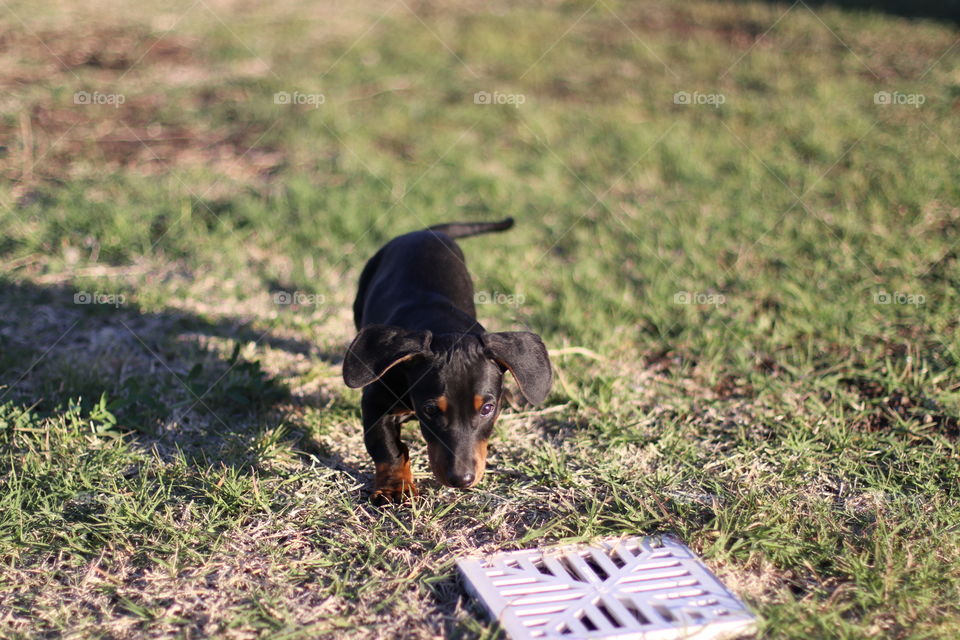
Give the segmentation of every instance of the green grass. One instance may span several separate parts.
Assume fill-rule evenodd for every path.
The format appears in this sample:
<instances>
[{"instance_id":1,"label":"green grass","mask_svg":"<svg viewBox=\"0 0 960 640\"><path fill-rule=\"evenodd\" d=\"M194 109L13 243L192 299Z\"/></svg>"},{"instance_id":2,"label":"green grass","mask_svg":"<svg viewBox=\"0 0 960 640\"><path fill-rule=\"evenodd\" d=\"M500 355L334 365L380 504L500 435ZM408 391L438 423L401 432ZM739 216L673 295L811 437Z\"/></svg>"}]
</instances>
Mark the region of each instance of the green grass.
<instances>
[{"instance_id":1,"label":"green grass","mask_svg":"<svg viewBox=\"0 0 960 640\"><path fill-rule=\"evenodd\" d=\"M960 631L960 387L957 327L960 131L960 32L951 24L802 4L635 1L456 5L354 3L332 6L289 0L258 6L173 1L134 9L106 0L92 5L10 3L0 11L3 138L0 243L0 635L96 637L492 637L498 633L463 596L452 565L457 555L599 536L673 531L681 537L759 614L761 638L954 638ZM416 428L408 433L424 495L409 507L378 511L364 500L373 471L362 446L357 394L339 381L339 359L353 332L350 306L364 261L391 236L442 221L511 217L519 223L509 233L462 242L478 290L516 303L479 305L481 323L493 329L530 328L552 349L557 382L544 408L507 412L492 444L488 475L475 492L444 490L431 481ZM74 104L76 91L123 96L122 105ZM274 103L278 92L323 97L323 105ZM116 297L113 304L74 304L82 292ZM876 104L876 92L890 93L923 104ZM523 104L476 104L480 90ZM676 104L678 91L723 104ZM278 292L298 292L301 304L277 305Z\"/></svg>"}]
</instances>

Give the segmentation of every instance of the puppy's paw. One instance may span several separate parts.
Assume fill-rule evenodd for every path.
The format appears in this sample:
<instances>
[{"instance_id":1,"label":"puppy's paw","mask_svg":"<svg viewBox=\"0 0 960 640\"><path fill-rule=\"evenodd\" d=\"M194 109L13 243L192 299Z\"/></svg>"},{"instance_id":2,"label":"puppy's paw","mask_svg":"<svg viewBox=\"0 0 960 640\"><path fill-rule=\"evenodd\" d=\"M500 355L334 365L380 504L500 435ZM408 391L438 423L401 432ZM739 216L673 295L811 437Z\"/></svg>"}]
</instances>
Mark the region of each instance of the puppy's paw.
<instances>
[{"instance_id":1,"label":"puppy's paw","mask_svg":"<svg viewBox=\"0 0 960 640\"><path fill-rule=\"evenodd\" d=\"M375 490L371 497L371 501L378 506L393 503L400 503L408 500L412 497L418 495L418 491L414 483L408 459L403 459L399 464L376 464Z\"/></svg>"},{"instance_id":2,"label":"puppy's paw","mask_svg":"<svg viewBox=\"0 0 960 640\"><path fill-rule=\"evenodd\" d=\"M377 488L371 496L370 500L376 506L382 506L407 502L420 493L412 482L402 482L395 486L383 487Z\"/></svg>"}]
</instances>

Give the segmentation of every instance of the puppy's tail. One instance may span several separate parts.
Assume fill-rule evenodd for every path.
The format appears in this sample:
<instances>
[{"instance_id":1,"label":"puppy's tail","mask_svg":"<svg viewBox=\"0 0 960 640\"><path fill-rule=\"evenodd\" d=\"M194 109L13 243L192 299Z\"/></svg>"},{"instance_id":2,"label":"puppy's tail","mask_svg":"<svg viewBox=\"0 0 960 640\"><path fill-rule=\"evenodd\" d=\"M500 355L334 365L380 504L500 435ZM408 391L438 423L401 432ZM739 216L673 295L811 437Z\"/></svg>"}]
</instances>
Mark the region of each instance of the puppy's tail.
<instances>
[{"instance_id":1,"label":"puppy's tail","mask_svg":"<svg viewBox=\"0 0 960 640\"><path fill-rule=\"evenodd\" d=\"M445 234L452 238L462 238L492 232L504 231L510 229L514 223L513 217L509 217L497 222L471 222L449 223L431 226L427 230Z\"/></svg>"}]
</instances>

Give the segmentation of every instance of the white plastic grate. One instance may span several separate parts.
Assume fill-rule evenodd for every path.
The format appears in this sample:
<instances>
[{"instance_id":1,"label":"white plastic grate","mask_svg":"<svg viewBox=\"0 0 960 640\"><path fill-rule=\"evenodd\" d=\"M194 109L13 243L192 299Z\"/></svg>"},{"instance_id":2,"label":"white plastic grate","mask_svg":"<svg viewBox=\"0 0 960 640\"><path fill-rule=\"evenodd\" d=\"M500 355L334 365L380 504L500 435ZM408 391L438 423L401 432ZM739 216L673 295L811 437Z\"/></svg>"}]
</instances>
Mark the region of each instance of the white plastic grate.
<instances>
[{"instance_id":1,"label":"white plastic grate","mask_svg":"<svg viewBox=\"0 0 960 640\"><path fill-rule=\"evenodd\" d=\"M732 638L754 630L755 618L735 596L725 588L692 551L675 538L664 536L607 539L595 545L569 545L540 550L528 550L502 553L482 558L464 558L456 562L469 590L477 597L513 640L533 638L647 640Z\"/></svg>"}]
</instances>

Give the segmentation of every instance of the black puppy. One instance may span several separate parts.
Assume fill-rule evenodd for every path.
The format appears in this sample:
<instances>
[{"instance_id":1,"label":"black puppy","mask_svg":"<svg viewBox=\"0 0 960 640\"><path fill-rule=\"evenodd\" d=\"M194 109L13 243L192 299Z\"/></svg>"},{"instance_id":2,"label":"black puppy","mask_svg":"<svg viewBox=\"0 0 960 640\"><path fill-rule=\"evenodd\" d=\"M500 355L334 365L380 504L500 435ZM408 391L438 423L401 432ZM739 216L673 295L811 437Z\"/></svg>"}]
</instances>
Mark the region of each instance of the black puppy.
<instances>
[{"instance_id":1,"label":"black puppy","mask_svg":"<svg viewBox=\"0 0 960 640\"><path fill-rule=\"evenodd\" d=\"M539 336L528 332L487 333L476 319L472 282L456 239L511 228L513 219L492 223L455 223L440 225L393 238L365 265L354 307L355 323L359 332L347 351L343 365L343 378L350 388L364 387L361 404L366 446L375 463L375 503L397 501L417 492L412 477L407 446L400 439L400 424L416 417L428 446L429 463L435 476L444 485L461 488L477 485L485 470L488 440L501 407L502 377L510 369L527 401L537 405L547 397L552 377L547 351Z\"/></svg>"}]
</instances>

